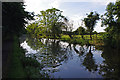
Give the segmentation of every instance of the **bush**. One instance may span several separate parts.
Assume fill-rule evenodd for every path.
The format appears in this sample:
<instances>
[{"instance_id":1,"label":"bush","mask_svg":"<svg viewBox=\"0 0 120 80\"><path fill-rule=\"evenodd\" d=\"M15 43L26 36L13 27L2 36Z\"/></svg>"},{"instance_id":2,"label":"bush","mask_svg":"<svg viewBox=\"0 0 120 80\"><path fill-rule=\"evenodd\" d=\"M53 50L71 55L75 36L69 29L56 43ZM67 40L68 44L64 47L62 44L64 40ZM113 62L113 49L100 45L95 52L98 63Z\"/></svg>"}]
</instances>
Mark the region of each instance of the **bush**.
<instances>
[{"instance_id":1,"label":"bush","mask_svg":"<svg viewBox=\"0 0 120 80\"><path fill-rule=\"evenodd\" d=\"M105 34L104 36L104 40L103 38L105 46L110 46L108 47L116 48L117 47L117 43L116 39L115 39L109 34Z\"/></svg>"},{"instance_id":2,"label":"bush","mask_svg":"<svg viewBox=\"0 0 120 80\"><path fill-rule=\"evenodd\" d=\"M42 69L42 65L40 65L40 64L37 60L30 57L25 57L22 61L24 65L24 66L28 66L41 67Z\"/></svg>"},{"instance_id":3,"label":"bush","mask_svg":"<svg viewBox=\"0 0 120 80\"><path fill-rule=\"evenodd\" d=\"M76 44L85 45L89 45L89 41L84 39L71 39L70 42L72 44Z\"/></svg>"},{"instance_id":4,"label":"bush","mask_svg":"<svg viewBox=\"0 0 120 80\"><path fill-rule=\"evenodd\" d=\"M32 66L26 66L25 68L27 76L29 76L26 78L41 78L42 76L40 73L40 69L38 68L36 68Z\"/></svg>"}]
</instances>

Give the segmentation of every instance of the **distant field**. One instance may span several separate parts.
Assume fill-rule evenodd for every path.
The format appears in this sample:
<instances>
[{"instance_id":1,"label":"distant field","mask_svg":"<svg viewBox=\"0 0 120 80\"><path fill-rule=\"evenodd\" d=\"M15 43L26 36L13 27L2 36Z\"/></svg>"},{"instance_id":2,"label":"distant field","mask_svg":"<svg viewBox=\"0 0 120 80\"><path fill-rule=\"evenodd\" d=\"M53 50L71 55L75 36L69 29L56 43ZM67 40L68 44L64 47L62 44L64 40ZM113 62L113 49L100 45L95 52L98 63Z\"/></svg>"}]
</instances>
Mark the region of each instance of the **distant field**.
<instances>
[{"instance_id":1,"label":"distant field","mask_svg":"<svg viewBox=\"0 0 120 80\"><path fill-rule=\"evenodd\" d=\"M87 41L88 41L90 44L94 44L94 45L103 45L104 43L103 43L103 38L102 35L98 34L96 38L96 35L92 35L92 40L90 40L90 35L84 35L84 39L83 40L81 35L73 35L73 39L70 39L69 35L63 35L61 36L61 40L63 40L63 41L72 42L72 43L78 43L79 44L79 43L83 43L84 44L84 43L87 43ZM86 40L88 40L86 41Z\"/></svg>"},{"instance_id":2,"label":"distant field","mask_svg":"<svg viewBox=\"0 0 120 80\"><path fill-rule=\"evenodd\" d=\"M96 38L96 35L94 35L96 34L92 35L92 39L103 39L102 35L98 34ZM77 38L78 39L83 37L80 35L73 35L73 38ZM69 35L62 35L61 38L65 38L69 39L70 38ZM84 39L90 39L90 35L84 35L84 37L83 35Z\"/></svg>"}]
</instances>

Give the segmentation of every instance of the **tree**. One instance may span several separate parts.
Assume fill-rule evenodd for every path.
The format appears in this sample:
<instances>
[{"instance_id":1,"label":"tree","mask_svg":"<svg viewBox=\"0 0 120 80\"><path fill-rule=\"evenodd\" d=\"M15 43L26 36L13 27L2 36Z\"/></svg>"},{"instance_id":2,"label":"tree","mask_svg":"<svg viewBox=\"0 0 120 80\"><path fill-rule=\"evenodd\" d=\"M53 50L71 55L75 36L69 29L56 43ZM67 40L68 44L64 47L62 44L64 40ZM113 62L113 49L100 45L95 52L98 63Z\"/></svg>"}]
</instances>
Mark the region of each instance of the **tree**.
<instances>
[{"instance_id":1,"label":"tree","mask_svg":"<svg viewBox=\"0 0 120 80\"><path fill-rule=\"evenodd\" d=\"M40 11L41 13L41 14L37 16L40 18L38 22L40 24L47 29L46 30L47 35L45 36L50 35L52 35L54 38L59 37L60 37L61 29L62 23L63 25L62 21L64 17L64 15L63 17L61 13L63 12L58 9L54 8L51 9L48 9L44 11Z\"/></svg>"},{"instance_id":2,"label":"tree","mask_svg":"<svg viewBox=\"0 0 120 80\"><path fill-rule=\"evenodd\" d=\"M2 29L2 33L4 37L9 36L7 35L11 36L9 35L16 35L14 34L19 35L23 32L24 30L25 32L25 25L27 22L27 20L33 20L34 14L26 11L25 12L24 7L25 5L21 2L17 2L9 3L5 2L5 4L3 1L2 6L2 27L3 25Z\"/></svg>"},{"instance_id":3,"label":"tree","mask_svg":"<svg viewBox=\"0 0 120 80\"><path fill-rule=\"evenodd\" d=\"M84 39L83 35L85 34L85 27L84 29L81 25L76 31L78 34L82 36L82 39Z\"/></svg>"},{"instance_id":4,"label":"tree","mask_svg":"<svg viewBox=\"0 0 120 80\"><path fill-rule=\"evenodd\" d=\"M95 31L94 30L93 34L96 34L96 40L97 38L97 32Z\"/></svg>"},{"instance_id":5,"label":"tree","mask_svg":"<svg viewBox=\"0 0 120 80\"><path fill-rule=\"evenodd\" d=\"M99 14L95 12L94 14L94 12L90 12L89 16L88 14L86 19L85 17L83 21L85 25L86 28L87 26L87 29L90 34L90 35L91 41L92 39L91 35L93 30L94 30L95 25L97 21L97 20L101 19L99 18Z\"/></svg>"},{"instance_id":6,"label":"tree","mask_svg":"<svg viewBox=\"0 0 120 80\"><path fill-rule=\"evenodd\" d=\"M45 37L47 35L46 30L47 29L40 24L37 23L39 22L35 22L33 23L32 23L26 27L27 32L31 37L36 38L40 38ZM41 36L42 36L43 37L41 37Z\"/></svg>"},{"instance_id":7,"label":"tree","mask_svg":"<svg viewBox=\"0 0 120 80\"><path fill-rule=\"evenodd\" d=\"M105 38L106 43L105 41L106 45L108 45L106 44L110 45L108 42L112 43L111 44L111 48L112 47L116 48L115 47L119 48L119 46L120 40L119 42L120 38L120 35L119 37L120 33L120 26L119 28L120 22L120 11L119 13L120 7L120 0L119 2L113 3L109 3L107 6L106 10L107 12L103 15L102 16L102 27L104 24L107 28L105 30L108 34L106 40ZM109 40L111 41L108 41Z\"/></svg>"},{"instance_id":8,"label":"tree","mask_svg":"<svg viewBox=\"0 0 120 80\"><path fill-rule=\"evenodd\" d=\"M114 3L116 4L112 3L109 3L106 8L106 12L107 11L103 16L102 14L102 27L103 25L107 26L107 27L106 31L110 34L112 34L112 36L116 34L119 34L120 32L120 26L119 28L120 22L120 10L119 12L120 8L120 1L118 2Z\"/></svg>"},{"instance_id":9,"label":"tree","mask_svg":"<svg viewBox=\"0 0 120 80\"><path fill-rule=\"evenodd\" d=\"M102 18L102 26L106 26L107 28L104 30L110 35L108 36L109 40L113 41L111 42L116 42L116 44L119 44L120 37L119 39L120 35L119 37L120 33L120 25L119 27L120 23L120 0L119 2L113 3L109 3L106 8L106 13L103 15L102 16L101 20ZM113 43L114 45L115 47L115 43ZM117 39L114 41L112 40Z\"/></svg>"}]
</instances>

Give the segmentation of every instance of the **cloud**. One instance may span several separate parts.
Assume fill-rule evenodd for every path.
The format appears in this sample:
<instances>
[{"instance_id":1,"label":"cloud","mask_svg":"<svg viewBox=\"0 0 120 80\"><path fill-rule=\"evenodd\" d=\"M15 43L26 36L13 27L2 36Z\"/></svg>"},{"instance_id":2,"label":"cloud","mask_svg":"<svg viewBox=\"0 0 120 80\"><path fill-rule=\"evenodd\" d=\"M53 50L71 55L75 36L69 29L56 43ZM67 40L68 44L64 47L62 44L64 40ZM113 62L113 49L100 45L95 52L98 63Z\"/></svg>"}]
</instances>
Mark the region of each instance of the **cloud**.
<instances>
[{"instance_id":1,"label":"cloud","mask_svg":"<svg viewBox=\"0 0 120 80\"><path fill-rule=\"evenodd\" d=\"M33 12L34 10L35 14L39 14L41 10L44 10L52 8L52 7L60 9L62 12L63 10L63 15L68 17L71 21L73 21L74 30L75 30L80 26L82 22L81 19L84 19L86 17L86 13L88 13L93 10L99 11L100 15L101 14L105 11L102 10L104 10L106 5L110 2L115 2L115 0L24 0L25 4L26 5L27 5L25 10L28 11ZM71 5L67 4L69 5L65 5L62 3L66 3L69 2L89 2L91 3L86 4L88 3L84 4L85 3L81 4L83 3L79 4L81 5L77 4L76 6L76 3L73 5L73 3ZM103 31L103 28L97 26L100 26L101 23L99 23L101 22L97 23L95 30L97 30L99 33L99 31ZM89 4L92 4L90 5L89 6L88 8L88 5Z\"/></svg>"},{"instance_id":2,"label":"cloud","mask_svg":"<svg viewBox=\"0 0 120 80\"><path fill-rule=\"evenodd\" d=\"M45 10L49 8L51 8L50 3L53 1L51 0L24 0L26 6L26 10L29 11L33 12L33 10L36 14L40 13L41 10Z\"/></svg>"},{"instance_id":3,"label":"cloud","mask_svg":"<svg viewBox=\"0 0 120 80\"><path fill-rule=\"evenodd\" d=\"M65 2L115 2L115 0L62 0Z\"/></svg>"},{"instance_id":4,"label":"cloud","mask_svg":"<svg viewBox=\"0 0 120 80\"><path fill-rule=\"evenodd\" d=\"M73 28L74 26L73 32L75 30L82 25L82 19L86 16L79 15L81 14L77 14L75 15L69 17L69 18L72 22L73 20Z\"/></svg>"},{"instance_id":5,"label":"cloud","mask_svg":"<svg viewBox=\"0 0 120 80\"><path fill-rule=\"evenodd\" d=\"M98 22L95 27L94 30L94 31L101 32L106 32L103 30L107 27L101 27L101 20L99 21Z\"/></svg>"},{"instance_id":6,"label":"cloud","mask_svg":"<svg viewBox=\"0 0 120 80\"><path fill-rule=\"evenodd\" d=\"M56 8L60 9L59 8L59 7L62 3L64 1L60 0L24 0L26 7L26 11L28 11L33 12L33 10L36 14L40 13L41 10L45 10L53 7Z\"/></svg>"},{"instance_id":7,"label":"cloud","mask_svg":"<svg viewBox=\"0 0 120 80\"><path fill-rule=\"evenodd\" d=\"M89 2L98 3L104 5L106 5L111 2L116 2L116 0L55 0L55 2L64 2L62 3L67 2Z\"/></svg>"},{"instance_id":8,"label":"cloud","mask_svg":"<svg viewBox=\"0 0 120 80\"><path fill-rule=\"evenodd\" d=\"M24 0L24 1L27 6L26 6L28 10L32 11L35 10L38 12L37 9L40 10L38 9L42 10L53 7L58 8L59 8L60 5L65 2L94 2L92 3L98 2L100 4L106 5L110 2L115 2L115 0Z\"/></svg>"},{"instance_id":9,"label":"cloud","mask_svg":"<svg viewBox=\"0 0 120 80\"><path fill-rule=\"evenodd\" d=\"M56 8L60 8L58 7L62 4L62 0L52 0L50 4L49 3L50 6Z\"/></svg>"}]
</instances>

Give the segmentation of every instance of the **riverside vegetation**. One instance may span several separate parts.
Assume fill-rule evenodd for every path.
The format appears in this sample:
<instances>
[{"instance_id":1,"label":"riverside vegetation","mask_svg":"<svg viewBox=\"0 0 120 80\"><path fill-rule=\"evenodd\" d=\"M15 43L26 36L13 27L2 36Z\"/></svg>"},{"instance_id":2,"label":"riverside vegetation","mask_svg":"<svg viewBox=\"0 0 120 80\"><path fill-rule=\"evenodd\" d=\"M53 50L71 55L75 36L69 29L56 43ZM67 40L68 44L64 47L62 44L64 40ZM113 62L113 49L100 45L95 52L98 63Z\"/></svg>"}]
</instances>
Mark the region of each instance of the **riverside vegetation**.
<instances>
[{"instance_id":1,"label":"riverside vegetation","mask_svg":"<svg viewBox=\"0 0 120 80\"><path fill-rule=\"evenodd\" d=\"M82 21L85 25L86 29L81 25L77 30L73 31L73 23L68 19L64 16L62 15L62 11L58 9L54 8L45 10L46 11L40 11L40 14L36 15L32 12L28 12L24 10L24 3L2 3L2 14L3 14L2 18L3 22L2 35L3 44L1 45L8 46L8 52L12 48L11 52L9 53L4 50L4 48L2 52L4 56L9 56L4 58L4 62L8 65L3 65L3 79L6 78L45 78L45 77L49 78L49 75L45 72L41 70L45 67L45 66L37 61L36 58L28 57L25 56L26 51L20 47L20 43L19 38L22 34L26 34L27 35L35 40L39 41L41 39L45 38L49 40L50 39L59 40L70 43L75 45L78 44L82 46L84 45L88 45L89 46L94 45L98 47L102 47L103 51L104 49L104 53L102 53L102 55L106 60L105 64L111 61L116 65L117 70L111 69L112 64L105 65L101 65L101 74L107 70L108 72L104 76L111 78L110 75L113 75L112 79L113 78L118 78L118 75L119 71L117 63L119 62L118 56L112 57L115 59L115 57L117 57L117 62L110 60L114 52L115 54L113 55L119 55L120 45L120 18L120 2L116 2L114 3L109 3L106 8L106 13L102 15L101 15L96 12L90 12ZM106 26L105 32L98 33L94 31L95 26L98 20L102 20L102 22L101 26ZM28 20L35 20L32 24L31 22L25 29L25 23L26 25ZM111 52L109 58L106 57L110 54L107 54L106 51L111 49L112 48L113 49L112 54ZM86 59L85 57L85 61L88 61L91 55L91 51L90 49L90 53ZM11 45L6 45L5 43L10 41ZM34 15L35 16L39 19L36 20L34 19ZM86 66L86 63L82 64ZM113 71L113 73L109 72L112 71ZM10 15L14 15L14 17L12 16ZM105 68L109 67L108 68L108 69ZM11 39L12 41L9 40Z\"/></svg>"}]
</instances>

